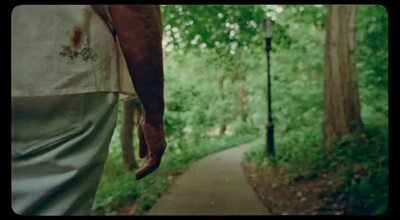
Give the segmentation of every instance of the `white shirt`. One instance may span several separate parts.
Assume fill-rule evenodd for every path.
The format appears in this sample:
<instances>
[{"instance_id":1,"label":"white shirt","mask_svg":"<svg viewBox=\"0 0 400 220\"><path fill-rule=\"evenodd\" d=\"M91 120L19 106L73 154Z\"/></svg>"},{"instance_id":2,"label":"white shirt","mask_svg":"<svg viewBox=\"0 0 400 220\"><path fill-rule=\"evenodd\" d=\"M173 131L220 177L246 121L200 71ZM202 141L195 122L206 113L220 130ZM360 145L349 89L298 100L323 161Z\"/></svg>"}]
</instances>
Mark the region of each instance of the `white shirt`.
<instances>
[{"instance_id":1,"label":"white shirt","mask_svg":"<svg viewBox=\"0 0 400 220\"><path fill-rule=\"evenodd\" d=\"M133 96L135 93L118 40L114 38L110 29L112 22L107 6L71 5L24 5L15 7L12 14L12 78L12 97L24 97L73 94L92 92L118 92Z\"/></svg>"}]
</instances>

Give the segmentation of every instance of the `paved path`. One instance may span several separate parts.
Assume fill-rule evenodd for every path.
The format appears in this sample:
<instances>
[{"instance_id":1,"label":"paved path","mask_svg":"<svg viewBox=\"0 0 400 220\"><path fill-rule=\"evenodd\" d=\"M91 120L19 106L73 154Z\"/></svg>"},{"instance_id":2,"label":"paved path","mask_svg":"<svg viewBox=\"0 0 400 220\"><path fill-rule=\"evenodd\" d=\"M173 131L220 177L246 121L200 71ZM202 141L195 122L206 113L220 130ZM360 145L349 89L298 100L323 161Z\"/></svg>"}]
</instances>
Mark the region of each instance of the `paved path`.
<instances>
[{"instance_id":1,"label":"paved path","mask_svg":"<svg viewBox=\"0 0 400 220\"><path fill-rule=\"evenodd\" d=\"M168 192L161 196L154 206L150 210L147 215L267 215L268 211L262 204L249 183L247 181L240 163L241 163L244 151L250 147L251 143L240 145L240 146L224 150L208 156L192 164L185 173L178 177Z\"/></svg>"}]
</instances>

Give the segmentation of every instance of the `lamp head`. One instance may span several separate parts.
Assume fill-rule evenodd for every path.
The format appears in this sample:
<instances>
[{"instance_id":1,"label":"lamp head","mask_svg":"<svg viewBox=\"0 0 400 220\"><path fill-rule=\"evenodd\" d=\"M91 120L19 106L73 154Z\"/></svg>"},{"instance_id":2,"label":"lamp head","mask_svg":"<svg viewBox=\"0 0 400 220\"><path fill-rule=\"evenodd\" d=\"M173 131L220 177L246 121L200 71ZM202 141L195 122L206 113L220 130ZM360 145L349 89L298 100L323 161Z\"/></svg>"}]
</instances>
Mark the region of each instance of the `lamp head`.
<instances>
[{"instance_id":1,"label":"lamp head","mask_svg":"<svg viewBox=\"0 0 400 220\"><path fill-rule=\"evenodd\" d=\"M273 33L274 25L275 22L270 18L272 17L268 17L263 20L264 32L265 30L264 35L264 37L267 38L272 38Z\"/></svg>"}]
</instances>

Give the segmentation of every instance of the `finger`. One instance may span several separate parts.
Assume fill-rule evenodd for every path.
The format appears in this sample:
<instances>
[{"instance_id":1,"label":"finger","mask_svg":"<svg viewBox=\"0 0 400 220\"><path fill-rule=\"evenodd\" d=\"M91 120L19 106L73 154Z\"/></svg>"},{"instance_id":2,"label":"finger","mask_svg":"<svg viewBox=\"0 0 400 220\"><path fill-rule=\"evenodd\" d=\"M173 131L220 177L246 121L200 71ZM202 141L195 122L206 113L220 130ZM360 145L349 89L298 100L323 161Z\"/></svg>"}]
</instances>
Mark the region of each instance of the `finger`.
<instances>
[{"instance_id":1,"label":"finger","mask_svg":"<svg viewBox=\"0 0 400 220\"><path fill-rule=\"evenodd\" d=\"M140 158L144 158L147 154L148 153L148 149L147 144L145 139L145 135L143 131L142 124L139 124L138 129L139 146L139 156Z\"/></svg>"},{"instance_id":2,"label":"finger","mask_svg":"<svg viewBox=\"0 0 400 220\"><path fill-rule=\"evenodd\" d=\"M166 143L163 130L163 126L152 126L154 125L144 123L142 127L142 137L144 136L147 148L147 154L150 159L146 165L142 168L137 171L135 175L135 179L138 180L146 176L151 173L159 167L161 160L163 154L166 148Z\"/></svg>"},{"instance_id":3,"label":"finger","mask_svg":"<svg viewBox=\"0 0 400 220\"><path fill-rule=\"evenodd\" d=\"M151 158L147 164L136 172L135 175L135 179L138 180L139 180L151 173L159 167L161 160L161 158Z\"/></svg>"},{"instance_id":4,"label":"finger","mask_svg":"<svg viewBox=\"0 0 400 220\"><path fill-rule=\"evenodd\" d=\"M150 159L146 165L140 169L135 173L135 179L138 180L139 180L144 177L151 173L158 168L161 162L161 159L165 150L165 148L161 148L155 152L152 152Z\"/></svg>"}]
</instances>

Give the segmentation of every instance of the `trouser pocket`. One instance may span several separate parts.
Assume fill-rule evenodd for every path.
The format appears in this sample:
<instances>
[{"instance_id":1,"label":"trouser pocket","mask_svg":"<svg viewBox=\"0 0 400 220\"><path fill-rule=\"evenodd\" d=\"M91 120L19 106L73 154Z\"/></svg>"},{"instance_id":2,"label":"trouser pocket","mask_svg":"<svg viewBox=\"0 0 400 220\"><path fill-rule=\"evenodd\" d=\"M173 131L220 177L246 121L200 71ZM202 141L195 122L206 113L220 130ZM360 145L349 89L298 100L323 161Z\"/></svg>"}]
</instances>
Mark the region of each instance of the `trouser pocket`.
<instances>
[{"instance_id":1,"label":"trouser pocket","mask_svg":"<svg viewBox=\"0 0 400 220\"><path fill-rule=\"evenodd\" d=\"M50 143L59 141L82 130L83 98L82 94L76 95L68 95L41 97L20 97L12 99L12 158L14 159L20 156L25 156L42 150L46 150L46 147L52 146Z\"/></svg>"}]
</instances>

